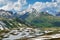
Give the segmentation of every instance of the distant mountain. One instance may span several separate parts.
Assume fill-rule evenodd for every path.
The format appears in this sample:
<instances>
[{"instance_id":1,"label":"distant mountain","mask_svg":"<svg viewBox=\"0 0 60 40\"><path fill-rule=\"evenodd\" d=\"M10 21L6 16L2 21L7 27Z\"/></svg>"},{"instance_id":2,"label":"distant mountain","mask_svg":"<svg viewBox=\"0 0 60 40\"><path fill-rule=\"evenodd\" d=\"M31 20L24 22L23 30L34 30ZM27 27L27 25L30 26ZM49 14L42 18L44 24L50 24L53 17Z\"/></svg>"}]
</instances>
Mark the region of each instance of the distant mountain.
<instances>
[{"instance_id":1,"label":"distant mountain","mask_svg":"<svg viewBox=\"0 0 60 40\"><path fill-rule=\"evenodd\" d=\"M56 16L60 16L60 12L59 11L56 15Z\"/></svg>"},{"instance_id":2,"label":"distant mountain","mask_svg":"<svg viewBox=\"0 0 60 40\"><path fill-rule=\"evenodd\" d=\"M47 13L49 12L40 12L40 16L52 16L54 15Z\"/></svg>"},{"instance_id":3,"label":"distant mountain","mask_svg":"<svg viewBox=\"0 0 60 40\"><path fill-rule=\"evenodd\" d=\"M23 17L25 18L25 16L23 16L18 13L14 13L11 11L0 10L0 30L4 30L7 29L8 30L14 28L24 27L28 27L28 23L27 25L26 23L23 19L22 21ZM25 13L27 14L23 14L27 16L29 14Z\"/></svg>"},{"instance_id":4,"label":"distant mountain","mask_svg":"<svg viewBox=\"0 0 60 40\"><path fill-rule=\"evenodd\" d=\"M60 25L60 17L56 16L53 15L48 13L49 12L37 12L34 8L33 10L35 11L30 12L29 15L25 20L31 24L37 27L60 27L59 23Z\"/></svg>"},{"instance_id":5,"label":"distant mountain","mask_svg":"<svg viewBox=\"0 0 60 40\"><path fill-rule=\"evenodd\" d=\"M27 18L29 16L29 12L27 12L23 15L19 15L21 16L19 18L23 19L24 21L26 17Z\"/></svg>"},{"instance_id":6,"label":"distant mountain","mask_svg":"<svg viewBox=\"0 0 60 40\"><path fill-rule=\"evenodd\" d=\"M12 16L12 12L10 11L6 11L1 9L0 12L0 17L11 18Z\"/></svg>"},{"instance_id":7,"label":"distant mountain","mask_svg":"<svg viewBox=\"0 0 60 40\"><path fill-rule=\"evenodd\" d=\"M32 9L32 12L29 12L29 16L24 20L26 20L30 22L32 22L30 21L36 19L34 18L39 18L43 16L52 16L54 15L47 13L49 12L39 12L35 9Z\"/></svg>"},{"instance_id":8,"label":"distant mountain","mask_svg":"<svg viewBox=\"0 0 60 40\"><path fill-rule=\"evenodd\" d=\"M33 7L31 11L27 11L25 10L21 12L20 11L18 12L13 13L13 11L10 11L0 10L0 28L1 30L6 29L16 28L23 27L29 27L33 26L40 27L60 27L60 17L57 16L60 16L60 13L56 14L56 16L53 15L48 13L49 12L39 12L35 9Z\"/></svg>"},{"instance_id":9,"label":"distant mountain","mask_svg":"<svg viewBox=\"0 0 60 40\"><path fill-rule=\"evenodd\" d=\"M10 18L17 17L22 19L26 19L26 18L31 16L33 18L34 17L38 17L42 15L52 15L46 12L39 12L35 9L33 7L31 11L27 11L25 10L20 12L16 12L3 10L1 8L0 13L0 17ZM42 13L42 14L41 15L41 13Z\"/></svg>"}]
</instances>

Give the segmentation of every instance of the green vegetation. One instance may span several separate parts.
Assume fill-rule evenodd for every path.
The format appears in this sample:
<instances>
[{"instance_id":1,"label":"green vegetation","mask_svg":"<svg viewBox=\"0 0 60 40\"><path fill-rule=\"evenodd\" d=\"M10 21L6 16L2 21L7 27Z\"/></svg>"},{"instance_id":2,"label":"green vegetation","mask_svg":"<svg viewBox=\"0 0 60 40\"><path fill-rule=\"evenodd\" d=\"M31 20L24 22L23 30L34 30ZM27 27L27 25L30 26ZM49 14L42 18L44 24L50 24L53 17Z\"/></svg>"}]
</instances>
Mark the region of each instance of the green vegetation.
<instances>
[{"instance_id":1,"label":"green vegetation","mask_svg":"<svg viewBox=\"0 0 60 40\"><path fill-rule=\"evenodd\" d=\"M58 16L54 16L50 14L42 12L41 12L39 17L34 17L30 16L32 17L29 16L26 20L28 20L26 21L37 27L60 27L60 17Z\"/></svg>"},{"instance_id":2,"label":"green vegetation","mask_svg":"<svg viewBox=\"0 0 60 40\"><path fill-rule=\"evenodd\" d=\"M43 28L47 27L51 28L52 27L60 27L60 17L58 16L54 16L46 12L40 12L38 16L35 16L38 14L35 12L29 13L29 16L24 20L17 17L16 19L16 17L12 18L8 18L0 17L0 21L1 21L7 25L4 25L8 28L11 28L9 29L13 28L26 27L33 27L31 26L40 28L43 27L41 28L45 27ZM36 14L35 15L35 13L36 13ZM21 25L20 26L20 24L21 24Z\"/></svg>"},{"instance_id":3,"label":"green vegetation","mask_svg":"<svg viewBox=\"0 0 60 40\"><path fill-rule=\"evenodd\" d=\"M5 18L1 18L0 16L0 21L1 21L7 25L3 25L6 27L10 29L15 28L23 27L27 27L27 25L25 25L25 22L18 18L12 18L14 19L10 18L9 19Z\"/></svg>"}]
</instances>

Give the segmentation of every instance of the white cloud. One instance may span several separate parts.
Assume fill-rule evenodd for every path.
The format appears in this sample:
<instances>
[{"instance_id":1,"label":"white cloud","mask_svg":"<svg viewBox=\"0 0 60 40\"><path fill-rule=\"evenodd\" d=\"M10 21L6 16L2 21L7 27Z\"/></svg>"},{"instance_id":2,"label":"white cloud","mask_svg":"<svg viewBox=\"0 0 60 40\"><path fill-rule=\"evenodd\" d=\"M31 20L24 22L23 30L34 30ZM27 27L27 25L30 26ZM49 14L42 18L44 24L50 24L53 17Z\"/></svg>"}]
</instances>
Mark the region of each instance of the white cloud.
<instances>
[{"instance_id":1,"label":"white cloud","mask_svg":"<svg viewBox=\"0 0 60 40\"><path fill-rule=\"evenodd\" d=\"M0 0L0 4L5 5L1 7L0 8L1 9L8 10L12 10L13 9L17 11L19 11L23 8L21 7L27 4L26 0L17 0L16 2L12 2L12 0L11 1L9 0Z\"/></svg>"},{"instance_id":2,"label":"white cloud","mask_svg":"<svg viewBox=\"0 0 60 40\"><path fill-rule=\"evenodd\" d=\"M13 7L14 9L19 11L20 10L21 10L24 5L27 4L26 0L18 0L18 2L15 2Z\"/></svg>"},{"instance_id":3,"label":"white cloud","mask_svg":"<svg viewBox=\"0 0 60 40\"><path fill-rule=\"evenodd\" d=\"M36 3L32 5L32 8L34 8L38 11L45 7L45 3L40 2L36 2Z\"/></svg>"},{"instance_id":4,"label":"white cloud","mask_svg":"<svg viewBox=\"0 0 60 40\"><path fill-rule=\"evenodd\" d=\"M31 8L29 10L32 8L36 9L38 11L40 11L38 12L45 10L43 11L48 11L49 13L49 10L51 14L52 13L55 11L56 12L60 12L60 0L55 0L57 2L54 2L54 0L52 0L52 2L43 2L45 3L41 2L36 2L32 5L30 7L30 4L28 8Z\"/></svg>"},{"instance_id":5,"label":"white cloud","mask_svg":"<svg viewBox=\"0 0 60 40\"><path fill-rule=\"evenodd\" d=\"M47 9L45 11L53 10L57 11L58 13L60 10L60 0L55 0L57 2L54 2L54 0L52 0L52 2L44 2L46 3L40 2L36 2L33 4L29 4L28 9L27 7L27 11L31 11L32 9L30 8L34 8L38 11L42 11L43 9ZM13 9L17 11L22 11L20 10L24 8L22 7L27 4L26 0L18 0L15 2L12 1L14 0L0 0L0 4L5 5L1 7L0 8L1 9L8 10L12 10ZM48 10L47 8L48 8L50 9Z\"/></svg>"},{"instance_id":6,"label":"white cloud","mask_svg":"<svg viewBox=\"0 0 60 40\"><path fill-rule=\"evenodd\" d=\"M60 2L60 0L55 0L58 2Z\"/></svg>"}]
</instances>

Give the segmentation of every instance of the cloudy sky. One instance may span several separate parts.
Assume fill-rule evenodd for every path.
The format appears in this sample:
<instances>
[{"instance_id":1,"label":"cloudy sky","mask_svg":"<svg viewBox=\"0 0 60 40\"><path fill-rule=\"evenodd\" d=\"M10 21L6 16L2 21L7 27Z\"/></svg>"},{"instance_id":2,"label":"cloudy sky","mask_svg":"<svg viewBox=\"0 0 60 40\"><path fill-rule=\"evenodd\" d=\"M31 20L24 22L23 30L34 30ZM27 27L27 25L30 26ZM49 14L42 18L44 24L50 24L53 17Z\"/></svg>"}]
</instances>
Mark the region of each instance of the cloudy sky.
<instances>
[{"instance_id":1,"label":"cloudy sky","mask_svg":"<svg viewBox=\"0 0 60 40\"><path fill-rule=\"evenodd\" d=\"M60 11L60 0L0 0L0 9L9 10L14 10L19 11L27 9L35 8L37 11L46 11L50 13L55 13Z\"/></svg>"}]
</instances>

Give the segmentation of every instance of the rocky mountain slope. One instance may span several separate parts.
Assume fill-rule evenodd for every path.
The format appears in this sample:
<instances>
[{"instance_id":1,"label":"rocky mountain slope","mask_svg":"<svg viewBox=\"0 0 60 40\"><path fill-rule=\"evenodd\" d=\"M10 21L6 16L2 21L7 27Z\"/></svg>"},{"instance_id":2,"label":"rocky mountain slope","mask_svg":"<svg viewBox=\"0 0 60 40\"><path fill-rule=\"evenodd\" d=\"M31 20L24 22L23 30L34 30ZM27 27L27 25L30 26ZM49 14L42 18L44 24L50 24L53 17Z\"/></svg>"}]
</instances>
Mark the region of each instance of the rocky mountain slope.
<instances>
[{"instance_id":1,"label":"rocky mountain slope","mask_svg":"<svg viewBox=\"0 0 60 40\"><path fill-rule=\"evenodd\" d=\"M10 40L11 39L11 40L15 40L15 39L20 40L20 39L23 40L23 38L25 38L24 40L27 38L29 38L30 40L34 40L37 39L36 37L38 37L38 40L39 40L39 38L43 38L41 40L45 38L51 38L51 39L56 38L57 35L57 38L60 38L60 36L59 36L60 34L59 33L60 33L59 29L60 30L60 28L57 29L57 27L60 27L60 16L54 16L50 14L48 12L38 12L35 9L32 9L32 11L30 12L25 11L25 12L16 12L14 13L11 11L0 10L0 38L2 40L3 39L3 40ZM48 29L50 28L53 27L52 29ZM42 29L43 26L44 28ZM22 13L24 13L23 15ZM46 28L47 26L48 28ZM44 28L46 28L46 30ZM56 35L54 35L56 33ZM52 34L51 36L50 34ZM30 39L31 37L32 39ZM56 27L56 30L55 27ZM45 35L47 35L45 36ZM39 36L41 36L39 37ZM43 36L42 36L43 35ZM12 38L12 39L11 38ZM22 39L21 39L22 38Z\"/></svg>"},{"instance_id":2,"label":"rocky mountain slope","mask_svg":"<svg viewBox=\"0 0 60 40\"><path fill-rule=\"evenodd\" d=\"M25 25L25 28L27 24L25 24L25 22L21 19L18 17L21 16L17 13L12 13L14 12L10 11L3 10L1 8L0 13L0 30L8 29L15 28L24 27Z\"/></svg>"},{"instance_id":3,"label":"rocky mountain slope","mask_svg":"<svg viewBox=\"0 0 60 40\"><path fill-rule=\"evenodd\" d=\"M16 12L14 13L11 11L0 10L0 18L1 24L0 22L1 28L4 28L6 29L6 26L8 28L19 27L20 24L23 24L27 26L31 26L42 27L60 27L60 17L58 16L52 16L54 15L47 13L49 12L39 12L35 9L33 7L31 11ZM58 15L58 14L57 13L57 15ZM2 25L2 23L3 23L3 24ZM3 26L4 26L5 27L3 27Z\"/></svg>"}]
</instances>

